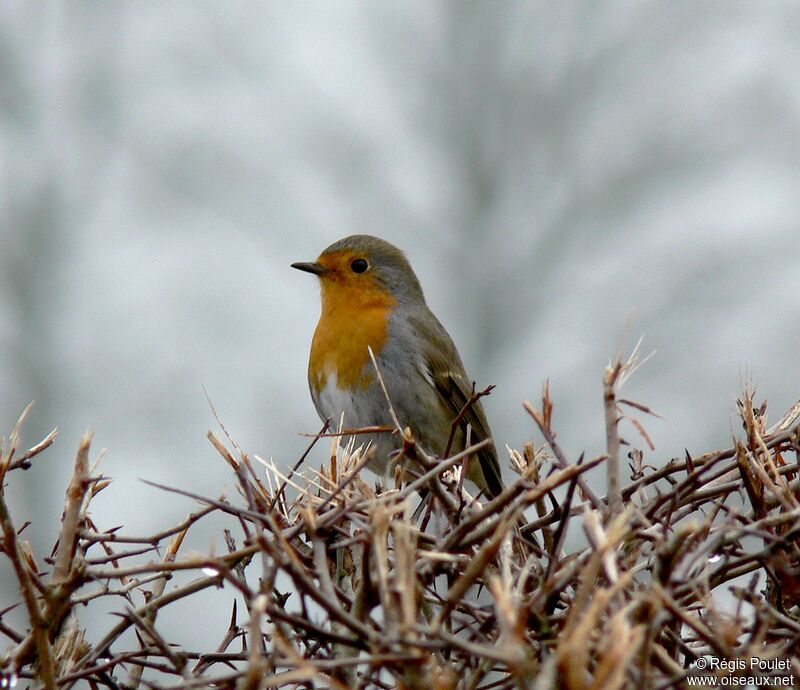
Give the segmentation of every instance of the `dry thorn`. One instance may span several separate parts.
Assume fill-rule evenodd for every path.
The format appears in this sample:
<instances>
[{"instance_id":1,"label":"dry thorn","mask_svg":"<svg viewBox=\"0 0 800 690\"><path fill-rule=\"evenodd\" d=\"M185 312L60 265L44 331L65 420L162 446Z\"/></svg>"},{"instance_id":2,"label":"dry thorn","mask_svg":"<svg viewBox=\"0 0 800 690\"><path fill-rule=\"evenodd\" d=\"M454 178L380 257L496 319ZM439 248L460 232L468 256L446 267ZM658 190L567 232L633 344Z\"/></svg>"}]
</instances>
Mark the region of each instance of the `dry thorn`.
<instances>
[{"instance_id":1,"label":"dry thorn","mask_svg":"<svg viewBox=\"0 0 800 690\"><path fill-rule=\"evenodd\" d=\"M471 501L455 471L464 458L433 459L406 434L402 451L409 459L405 485L376 495L357 476L370 454L357 447L358 429L340 449L337 435L322 468L300 474L246 453L231 440L232 453L213 433L209 438L236 478L238 491L230 499L201 496L188 484L166 489L177 500L197 501L201 505L177 524L137 536L119 526L96 525L88 514L91 499L106 485L106 495L118 491L88 465L88 438L80 445L53 560L38 558L25 538L27 522L13 520L5 494L10 480L27 479L25 473L8 474L0 485L1 557L22 601L0 604L0 632L9 647L0 650L0 684L18 677L33 688L120 687L119 674L131 673L126 686L143 686L142 669L148 669L148 686L155 688L377 687L437 688L640 688L652 690L685 685L697 657L786 659L794 669L800 632L796 603L800 598L800 436L793 411L768 432L765 404L757 406L746 390L739 408L743 429L730 449L678 457L663 465L631 449L631 480L618 491L628 507L613 515L589 489L586 471L609 459L605 455L569 463L557 442L549 386L545 385L540 412L525 405L544 436L549 455L531 445L508 453L518 477L490 502ZM235 604L226 629L209 632L210 648L177 647L169 641L187 606L202 613L221 597L228 608L231 596L247 610L243 631L237 625ZM181 543L190 527L211 522L226 535L223 553L187 553ZM621 408L651 415L648 406L618 397L619 386L637 365L631 359L610 368L614 411L611 427L618 427ZM0 453L6 469L20 465L20 422ZM437 508L419 520L412 513L422 489L428 489ZM517 516L533 505L538 517L524 527L526 542L515 527ZM122 597L127 613L111 619L84 615L116 606ZM252 456L267 471L262 488L247 461ZM721 593L733 601L726 614L714 603ZM96 619L86 636L75 622ZM52 435L30 450L39 455L52 441ZM145 604L134 604L147 587Z\"/></svg>"}]
</instances>

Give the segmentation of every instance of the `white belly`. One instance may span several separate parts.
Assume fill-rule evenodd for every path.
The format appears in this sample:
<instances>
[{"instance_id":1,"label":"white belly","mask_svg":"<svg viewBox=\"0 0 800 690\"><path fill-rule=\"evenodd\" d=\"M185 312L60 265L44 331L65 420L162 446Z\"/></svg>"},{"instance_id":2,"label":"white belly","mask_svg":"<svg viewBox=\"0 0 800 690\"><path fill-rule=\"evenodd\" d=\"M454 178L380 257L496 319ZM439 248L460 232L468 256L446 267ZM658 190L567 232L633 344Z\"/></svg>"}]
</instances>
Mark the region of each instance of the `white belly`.
<instances>
[{"instance_id":1,"label":"white belly","mask_svg":"<svg viewBox=\"0 0 800 690\"><path fill-rule=\"evenodd\" d=\"M371 390L359 390L357 396L338 387L336 376L331 374L327 379L326 384L315 398L315 403L320 416L330 420L332 432L340 429L355 429L368 426L384 425L391 425L387 401L378 399L374 392L374 383ZM369 444L375 454L375 458L369 465L369 469L383 476L388 470L390 453L397 448L396 436L388 432L371 434L360 434L355 436L355 447ZM341 440L341 444L347 444L350 437L344 436Z\"/></svg>"}]
</instances>

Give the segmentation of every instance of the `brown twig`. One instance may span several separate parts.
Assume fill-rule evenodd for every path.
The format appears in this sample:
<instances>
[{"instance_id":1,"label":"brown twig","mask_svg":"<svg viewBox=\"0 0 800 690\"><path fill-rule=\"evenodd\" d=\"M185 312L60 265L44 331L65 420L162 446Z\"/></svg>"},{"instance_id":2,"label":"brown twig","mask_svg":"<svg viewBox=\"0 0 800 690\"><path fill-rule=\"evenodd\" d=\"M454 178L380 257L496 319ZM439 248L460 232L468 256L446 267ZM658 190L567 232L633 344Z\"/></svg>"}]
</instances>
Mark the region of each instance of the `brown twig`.
<instances>
[{"instance_id":1,"label":"brown twig","mask_svg":"<svg viewBox=\"0 0 800 690\"><path fill-rule=\"evenodd\" d=\"M20 676L33 688L123 687L117 676L127 671L125 687L178 688L402 687L461 688L666 688L687 682L693 662L702 657L783 659L800 668L800 478L798 416L791 412L768 434L765 411L746 390L739 406L744 432L729 449L674 459L663 466L648 458L649 436L634 422L644 448L631 447L631 476L627 484L620 473L616 500L613 480L605 498L592 492L587 471L621 454L619 405L650 415L648 406L619 398L619 387L635 366L632 360L611 367L605 397L607 454L570 463L556 441L552 401L546 386L540 412L527 405L550 451L510 452L519 477L492 500L479 503L450 469L483 446L476 444L444 461L427 455L406 430L400 430L409 478L387 492L372 488L361 471L372 458L348 443L318 475L283 474L276 464L266 464L266 481L227 432L213 441L238 488L231 499L205 497L186 487L158 487L202 504L178 524L136 537L121 527L96 526L88 513L93 497L109 480L90 477L87 437L80 444L52 559L43 559L45 571L13 518L5 492L9 481L27 477L7 472L45 450L52 438L20 453L20 421L0 450L6 480L0 483L1 558L6 560L21 600L0 606L0 630L10 647L0 652L0 685ZM192 624L204 624L203 612L213 594L235 601L226 630L210 631L208 648L177 647L170 638L187 606L193 606ZM184 553L186 531L213 518L228 547L221 553ZM82 610L105 611L121 597L125 608L118 618L84 615ZM428 489L432 498L427 514L415 515L416 493ZM719 612L714 602L722 591L737 604L733 611ZM537 518L519 529L518 516L535 504ZM237 623L237 602L247 611L241 629ZM91 635L77 626L92 619ZM131 545L115 552L114 542Z\"/></svg>"}]
</instances>

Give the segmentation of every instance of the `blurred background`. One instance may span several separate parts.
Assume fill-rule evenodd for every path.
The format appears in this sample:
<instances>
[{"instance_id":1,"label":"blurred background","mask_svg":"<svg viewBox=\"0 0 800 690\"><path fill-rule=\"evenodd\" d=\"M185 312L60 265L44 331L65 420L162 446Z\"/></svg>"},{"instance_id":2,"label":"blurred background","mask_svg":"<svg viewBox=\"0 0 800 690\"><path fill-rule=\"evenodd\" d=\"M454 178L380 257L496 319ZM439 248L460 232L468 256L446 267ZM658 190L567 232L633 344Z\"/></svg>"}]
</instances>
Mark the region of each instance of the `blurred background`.
<instances>
[{"instance_id":1,"label":"blurred background","mask_svg":"<svg viewBox=\"0 0 800 690\"><path fill-rule=\"evenodd\" d=\"M697 454L730 444L736 395L751 381L776 418L800 396L796 349L800 330L800 5L793 2L482 2L409 0L381 2L31 2L3 0L0 13L0 427L6 435L26 403L37 401L23 434L26 447L58 425L58 442L29 472L12 476L12 505L40 553L51 546L78 440L87 427L95 431L94 452L109 449L99 469L116 481L94 504L96 524L141 533L178 522L194 504L141 483L140 477L214 496L233 492L232 474L204 438L215 425L202 385L240 446L290 468L320 425L307 391L306 357L319 310L316 280L289 268L290 261L313 260L325 246L348 233L376 234L404 248L422 281L430 305L451 333L478 385L498 384L485 404L500 448L539 439L520 403L538 400L544 380L550 379L559 438L572 457L604 450L601 377L608 358L643 335L643 352L658 351L622 391L664 417L643 420L657 448L645 458L656 466L687 449ZM219 534L207 534L194 543L196 549L225 548ZM15 598L0 571L0 602ZM320 463L328 448L320 445L309 462ZM629 424L622 436L644 446Z\"/></svg>"}]
</instances>

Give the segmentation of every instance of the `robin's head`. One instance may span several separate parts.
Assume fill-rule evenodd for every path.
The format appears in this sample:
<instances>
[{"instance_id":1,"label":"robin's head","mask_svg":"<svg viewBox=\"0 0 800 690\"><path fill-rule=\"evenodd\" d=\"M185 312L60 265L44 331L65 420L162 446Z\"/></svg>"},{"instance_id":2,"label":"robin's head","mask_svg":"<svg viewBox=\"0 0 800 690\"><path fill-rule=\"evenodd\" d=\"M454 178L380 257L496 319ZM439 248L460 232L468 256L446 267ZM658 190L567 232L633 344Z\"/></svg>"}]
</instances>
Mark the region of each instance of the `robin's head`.
<instances>
[{"instance_id":1,"label":"robin's head","mask_svg":"<svg viewBox=\"0 0 800 690\"><path fill-rule=\"evenodd\" d=\"M348 298L360 303L373 299L385 302L387 298L398 304L424 303L424 297L418 280L403 252L384 240L369 235L352 235L338 241L326 248L315 262L293 263L292 267L317 275L320 280L323 302Z\"/></svg>"}]
</instances>

